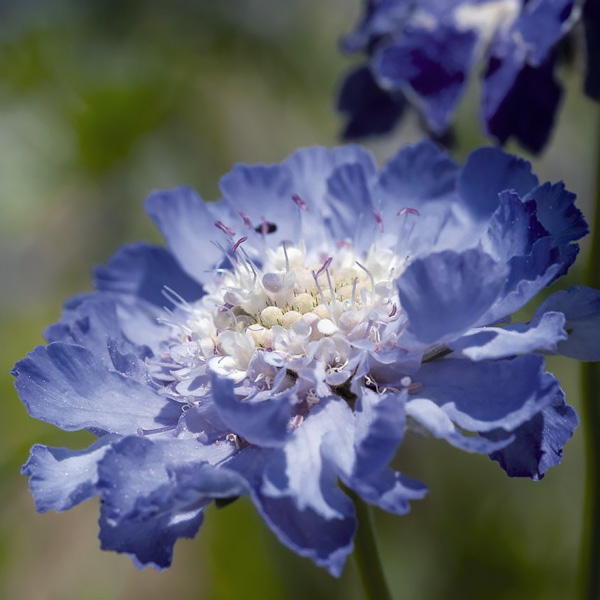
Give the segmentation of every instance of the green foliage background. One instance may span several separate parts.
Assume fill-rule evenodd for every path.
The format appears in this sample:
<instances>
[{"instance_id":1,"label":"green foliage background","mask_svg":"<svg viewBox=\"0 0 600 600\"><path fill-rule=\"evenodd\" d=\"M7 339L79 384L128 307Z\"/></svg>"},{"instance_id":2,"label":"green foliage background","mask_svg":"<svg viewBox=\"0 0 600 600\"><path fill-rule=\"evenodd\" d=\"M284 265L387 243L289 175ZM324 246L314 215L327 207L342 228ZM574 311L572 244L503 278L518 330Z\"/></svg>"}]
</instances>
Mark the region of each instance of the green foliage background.
<instances>
[{"instance_id":1,"label":"green foliage background","mask_svg":"<svg viewBox=\"0 0 600 600\"><path fill-rule=\"evenodd\" d=\"M222 510L211 508L198 538L177 544L173 568L163 573L136 570L127 557L100 551L97 536L97 502L92 501L63 514L37 515L20 469L33 442L80 447L88 443L88 434L68 434L29 418L15 393L9 371L13 363L41 342L44 327L58 318L63 299L90 288L90 267L104 262L120 244L139 239L160 240L142 210L143 199L153 189L189 183L208 200L218 197L218 179L236 162L271 162L280 160L301 145L337 145L341 121L332 107L341 75L351 62L337 53L340 34L350 29L359 10L358 0L173 0L21 1L0 1L0 364L0 598L39 600L165 599L360 599L358 578L351 560L339 582L280 545L244 499ZM574 596L584 480L581 432L577 432L561 465L539 483L509 479L485 457L467 455L438 441L409 436L398 457L398 467L429 484L431 493L405 518L376 513L386 570L396 597L408 600L477 599L562 600ZM549 151L534 167L543 179L565 180L589 215L596 108L580 96L580 63L562 72L569 91ZM454 157L463 160L469 149L484 142L478 130L477 91L474 85L460 111ZM393 136L369 143L380 162L422 135L413 114ZM573 404L578 405L577 367L574 363L550 359ZM562 286L581 280L576 268Z\"/></svg>"}]
</instances>

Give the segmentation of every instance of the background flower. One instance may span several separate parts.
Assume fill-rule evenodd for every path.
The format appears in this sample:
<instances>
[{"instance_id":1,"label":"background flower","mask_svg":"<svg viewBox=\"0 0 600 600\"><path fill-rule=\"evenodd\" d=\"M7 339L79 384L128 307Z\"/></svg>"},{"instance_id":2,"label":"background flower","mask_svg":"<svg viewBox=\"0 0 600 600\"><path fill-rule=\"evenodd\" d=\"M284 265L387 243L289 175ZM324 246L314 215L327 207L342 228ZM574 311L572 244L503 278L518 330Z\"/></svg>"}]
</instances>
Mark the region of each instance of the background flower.
<instances>
[{"instance_id":1,"label":"background flower","mask_svg":"<svg viewBox=\"0 0 600 600\"><path fill-rule=\"evenodd\" d=\"M530 322L498 326L572 266L588 226L564 185L539 184L528 163L494 149L475 150L462 170L430 142L400 150L379 174L370 155L359 147L303 149L277 165L237 166L221 180L222 201L207 205L187 187L152 194L145 207L167 241L170 250L141 243L126 246L95 274L97 292L70 300L61 321L46 331L47 346L37 348L14 367L17 390L31 415L67 430L89 429L100 437L84 452L35 445L25 468L38 511L66 510L94 496L101 495L100 540L103 548L130 554L138 566L169 567L175 540L196 535L208 503L228 503L248 493L261 515L283 543L339 576L356 530L353 503L337 486L338 479L365 501L397 515L408 512L408 501L424 497L426 487L387 466L413 425L470 452L488 453L511 475L541 479L549 467L557 464L578 420L556 379L544 370L543 353L561 353L587 361L600 357L597 327L600 317L600 292L581 286L549 296Z\"/></svg>"},{"instance_id":2,"label":"background flower","mask_svg":"<svg viewBox=\"0 0 600 600\"><path fill-rule=\"evenodd\" d=\"M385 133L392 129L409 103L416 107L433 135L441 136L448 130L472 74L484 64L482 79L481 118L486 134L503 144L510 138L518 140L522 146L533 152L540 152L548 140L563 93L555 73L562 45L582 15L586 33L587 72L585 90L592 98L599 98L595 76L598 12L593 1L586 2L583 9L571 0L538 0L526 3L519 0L490 0L439 2L415 2L403 0L368 0L364 6L364 12L354 32L344 38L342 46L346 52L365 52L368 57L368 65L361 65L348 75L340 92L338 108L348 116L343 135L349 139Z\"/></svg>"}]
</instances>

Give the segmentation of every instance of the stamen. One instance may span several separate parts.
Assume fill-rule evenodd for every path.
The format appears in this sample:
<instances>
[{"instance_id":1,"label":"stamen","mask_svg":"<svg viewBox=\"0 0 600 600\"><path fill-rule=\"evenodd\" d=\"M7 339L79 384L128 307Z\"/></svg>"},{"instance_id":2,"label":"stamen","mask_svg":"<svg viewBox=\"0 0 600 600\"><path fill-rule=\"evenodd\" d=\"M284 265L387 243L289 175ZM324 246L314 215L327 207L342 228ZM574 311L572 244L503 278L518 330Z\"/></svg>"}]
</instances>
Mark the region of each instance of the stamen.
<instances>
[{"instance_id":1,"label":"stamen","mask_svg":"<svg viewBox=\"0 0 600 600\"><path fill-rule=\"evenodd\" d=\"M301 210L306 211L308 211L308 206L304 200L298 195L294 193L291 198Z\"/></svg>"},{"instance_id":2,"label":"stamen","mask_svg":"<svg viewBox=\"0 0 600 600\"><path fill-rule=\"evenodd\" d=\"M140 436L144 436L161 433L169 431L176 429L177 425L170 425L172 426L167 426L155 429L151 429L147 430L140 428L137 429L137 434Z\"/></svg>"},{"instance_id":3,"label":"stamen","mask_svg":"<svg viewBox=\"0 0 600 600\"><path fill-rule=\"evenodd\" d=\"M370 271L363 265L359 262L355 261L358 266L367 274L370 280L371 284L371 301L373 302L374 298L374 294L375 286L374 278Z\"/></svg>"},{"instance_id":4,"label":"stamen","mask_svg":"<svg viewBox=\"0 0 600 600\"><path fill-rule=\"evenodd\" d=\"M313 270L312 275L316 285L318 293L323 304L326 305L328 304L317 278L318 274Z\"/></svg>"},{"instance_id":5,"label":"stamen","mask_svg":"<svg viewBox=\"0 0 600 600\"><path fill-rule=\"evenodd\" d=\"M420 214L418 210L413 208L406 207L401 209L397 212L398 217L407 214L411 214L418 217Z\"/></svg>"},{"instance_id":6,"label":"stamen","mask_svg":"<svg viewBox=\"0 0 600 600\"><path fill-rule=\"evenodd\" d=\"M336 303L336 298L334 289L331 280L330 274L328 269L325 270L331 296L331 304Z\"/></svg>"},{"instance_id":7,"label":"stamen","mask_svg":"<svg viewBox=\"0 0 600 600\"><path fill-rule=\"evenodd\" d=\"M161 290L161 294L168 300L174 304L189 309L191 308L188 302L180 295L171 288L165 285Z\"/></svg>"},{"instance_id":8,"label":"stamen","mask_svg":"<svg viewBox=\"0 0 600 600\"><path fill-rule=\"evenodd\" d=\"M269 225L265 218L263 216L261 219L262 221L261 228L262 236L267 235L269 227L267 226Z\"/></svg>"},{"instance_id":9,"label":"stamen","mask_svg":"<svg viewBox=\"0 0 600 600\"><path fill-rule=\"evenodd\" d=\"M352 311L356 310L356 292L357 286L359 279L358 277L355 277L353 281L353 285L352 292L351 301Z\"/></svg>"},{"instance_id":10,"label":"stamen","mask_svg":"<svg viewBox=\"0 0 600 600\"><path fill-rule=\"evenodd\" d=\"M289 268L290 266L289 259L287 251L286 242L283 242L282 244L285 257L286 265L286 274L289 273Z\"/></svg>"},{"instance_id":11,"label":"stamen","mask_svg":"<svg viewBox=\"0 0 600 600\"><path fill-rule=\"evenodd\" d=\"M377 209L373 208L372 210L381 233L385 232L384 231L384 225L383 220L380 213Z\"/></svg>"},{"instance_id":12,"label":"stamen","mask_svg":"<svg viewBox=\"0 0 600 600\"><path fill-rule=\"evenodd\" d=\"M239 246L243 243L248 239L246 236L239 238L238 240L234 245L232 248L232 252L235 253Z\"/></svg>"},{"instance_id":13,"label":"stamen","mask_svg":"<svg viewBox=\"0 0 600 600\"><path fill-rule=\"evenodd\" d=\"M241 217L247 229L252 229L253 227L252 223L248 216L243 212L242 211L238 211L238 213Z\"/></svg>"},{"instance_id":14,"label":"stamen","mask_svg":"<svg viewBox=\"0 0 600 600\"><path fill-rule=\"evenodd\" d=\"M215 227L216 227L231 237L235 236L235 231L230 228L230 227L226 226L223 222L219 220L214 223Z\"/></svg>"},{"instance_id":15,"label":"stamen","mask_svg":"<svg viewBox=\"0 0 600 600\"><path fill-rule=\"evenodd\" d=\"M328 257L323 264L319 269L316 274L316 277L320 276L321 274L327 270L331 263L333 259L333 257Z\"/></svg>"},{"instance_id":16,"label":"stamen","mask_svg":"<svg viewBox=\"0 0 600 600\"><path fill-rule=\"evenodd\" d=\"M397 312L397 307L395 303L394 303L391 311L388 316L391 317L395 316Z\"/></svg>"}]
</instances>

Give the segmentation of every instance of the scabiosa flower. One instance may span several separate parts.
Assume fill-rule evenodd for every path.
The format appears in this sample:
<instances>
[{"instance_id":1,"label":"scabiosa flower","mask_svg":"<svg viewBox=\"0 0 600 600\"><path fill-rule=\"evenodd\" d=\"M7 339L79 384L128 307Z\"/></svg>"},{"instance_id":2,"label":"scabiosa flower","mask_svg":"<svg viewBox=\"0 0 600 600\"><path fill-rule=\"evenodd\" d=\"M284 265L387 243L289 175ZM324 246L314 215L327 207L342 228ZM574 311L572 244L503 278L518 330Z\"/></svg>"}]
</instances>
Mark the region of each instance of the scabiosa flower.
<instances>
[{"instance_id":1,"label":"scabiosa flower","mask_svg":"<svg viewBox=\"0 0 600 600\"><path fill-rule=\"evenodd\" d=\"M31 415L67 430L89 429L99 437L87 450L35 446L25 467L38 511L65 510L91 497L101 496L100 537L102 548L130 554L137 565L169 566L176 538L195 536L208 503L224 504L248 494L266 522L284 544L338 576L351 549L356 526L353 502L338 485L339 480L366 502L396 514L407 513L410 501L425 496L425 486L388 466L409 428L429 433L465 450L490 454L510 475L538 478L559 461L578 419L555 378L544 370L544 354L559 353L585 360L600 357L600 293L582 286L554 294L541 304L531 322L510 324L507 317L572 266L587 225L563 184L539 184L528 163L490 148L475 151L461 169L433 144L426 142L400 151L379 173L369 153L357 147L303 149L278 165L237 166L221 180L222 200L207 205L189 188L153 193L145 206L167 241L168 249L141 243L124 247L94 275L97 291L68 301L62 319L46 331L48 343L15 365L16 387Z\"/></svg>"},{"instance_id":2,"label":"scabiosa flower","mask_svg":"<svg viewBox=\"0 0 600 600\"><path fill-rule=\"evenodd\" d=\"M416 107L433 133L440 136L447 130L472 73L480 63L484 63L481 116L487 134L502 143L512 136L532 152L539 152L547 141L563 91L555 76L558 47L583 13L586 32L588 67L585 89L591 97L600 98L598 75L600 16L598 0L587 0L584 7L572 0L425 0L367 0L364 12L354 32L345 38L342 45L346 52L365 52L368 57L368 64L357 68L347 76L340 93L339 110L348 115L344 136L348 139L389 132L401 116L408 102Z\"/></svg>"}]
</instances>

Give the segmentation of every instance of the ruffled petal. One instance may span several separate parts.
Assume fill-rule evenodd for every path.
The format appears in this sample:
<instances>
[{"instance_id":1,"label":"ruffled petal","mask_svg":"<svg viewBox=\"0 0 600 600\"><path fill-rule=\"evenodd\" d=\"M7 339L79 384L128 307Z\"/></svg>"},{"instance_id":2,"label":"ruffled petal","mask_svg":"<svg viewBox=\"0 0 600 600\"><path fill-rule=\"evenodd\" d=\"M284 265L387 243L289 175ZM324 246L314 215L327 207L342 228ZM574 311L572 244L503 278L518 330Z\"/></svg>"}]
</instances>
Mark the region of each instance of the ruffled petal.
<instances>
[{"instance_id":1,"label":"ruffled petal","mask_svg":"<svg viewBox=\"0 0 600 600\"><path fill-rule=\"evenodd\" d=\"M433 142L427 140L401 149L385 166L380 175L378 191L383 195L382 204L378 208L382 214L390 217L395 216L398 210L407 207L423 210L429 202L443 198L454 190L458 171L457 165Z\"/></svg>"},{"instance_id":2,"label":"ruffled petal","mask_svg":"<svg viewBox=\"0 0 600 600\"><path fill-rule=\"evenodd\" d=\"M300 512L310 509L326 519L343 519L346 514L348 498L336 487L336 477L341 465L352 465L354 457L353 449L354 421L350 408L340 399L321 400L321 405L314 408L301 425L293 433L289 442L275 454L266 471L264 483L261 491L264 495L274 498L291 497Z\"/></svg>"},{"instance_id":3,"label":"ruffled petal","mask_svg":"<svg viewBox=\"0 0 600 600\"><path fill-rule=\"evenodd\" d=\"M457 448L470 452L489 453L510 443L510 438L494 441L478 436L467 436L461 433L460 429L457 427L444 409L431 400L424 398L418 398L408 402L406 406L406 414L435 437L444 439Z\"/></svg>"},{"instance_id":4,"label":"ruffled petal","mask_svg":"<svg viewBox=\"0 0 600 600\"><path fill-rule=\"evenodd\" d=\"M233 448L209 449L205 452L197 442L153 442L143 437L127 437L111 449L100 463L98 486L102 492L100 527L101 548L129 554L139 568L150 565L160 569L168 567L171 563L174 544L179 537L195 537L202 522L202 510L213 498L225 498L245 493L247 487L238 475L225 469L221 472L208 464L220 453L222 459L232 452Z\"/></svg>"},{"instance_id":5,"label":"ruffled petal","mask_svg":"<svg viewBox=\"0 0 600 600\"><path fill-rule=\"evenodd\" d=\"M506 266L496 262L488 255L476 248L460 253L446 251L416 259L409 265L398 281L398 287L401 305L407 316L409 324L408 331L419 343L426 344L441 343L475 325L497 299L505 283L507 272Z\"/></svg>"},{"instance_id":6,"label":"ruffled petal","mask_svg":"<svg viewBox=\"0 0 600 600\"><path fill-rule=\"evenodd\" d=\"M263 223L265 227L264 239L267 244L274 248L284 241L298 243L300 230L297 226L297 215L293 208L293 194L297 193L294 188L290 169L283 165L257 165L251 166L239 164L220 180L221 194L236 217L229 226L235 230L235 235L246 235L254 229L260 233ZM253 229L247 230L248 224Z\"/></svg>"},{"instance_id":7,"label":"ruffled petal","mask_svg":"<svg viewBox=\"0 0 600 600\"><path fill-rule=\"evenodd\" d=\"M367 175L361 165L355 164L350 164L339 167L328 180L328 194L327 198L330 215L325 221L333 240L340 240L349 239L353 241L358 250L366 250L372 242L377 226Z\"/></svg>"},{"instance_id":8,"label":"ruffled petal","mask_svg":"<svg viewBox=\"0 0 600 600\"><path fill-rule=\"evenodd\" d=\"M137 243L124 246L109 260L107 266L96 268L94 272L94 283L99 290L116 294L125 300L146 302L153 306L160 308L172 308L173 304L164 294L165 287L170 288L188 301L195 301L203 295L202 286L183 271L173 256L167 249L143 243Z\"/></svg>"},{"instance_id":9,"label":"ruffled petal","mask_svg":"<svg viewBox=\"0 0 600 600\"><path fill-rule=\"evenodd\" d=\"M522 425L513 432L514 441L502 449L492 453L490 457L498 462L508 475L514 477L527 477L537 480L542 479L549 468L560 463L563 453L563 446L572 436L574 430L578 424L578 418L575 410L564 401L564 393L558 389L551 404L546 407L530 420ZM502 439L506 437L506 432L499 430L485 435L491 439Z\"/></svg>"},{"instance_id":10,"label":"ruffled petal","mask_svg":"<svg viewBox=\"0 0 600 600\"><path fill-rule=\"evenodd\" d=\"M427 493L427 487L419 481L414 480L388 468L385 468L361 478L353 478L346 482L363 500L382 509L392 513L402 515L408 513L410 509L409 501L423 498Z\"/></svg>"},{"instance_id":11,"label":"ruffled petal","mask_svg":"<svg viewBox=\"0 0 600 600\"><path fill-rule=\"evenodd\" d=\"M152 429L176 423L181 413L180 405L159 395L149 386L115 372L109 371L93 353L80 346L56 342L46 347L38 347L24 359L15 364L13 374L17 379L15 383L21 399L33 417L51 423L69 431L87 428L119 434L136 433L138 429Z\"/></svg>"},{"instance_id":12,"label":"ruffled petal","mask_svg":"<svg viewBox=\"0 0 600 600\"><path fill-rule=\"evenodd\" d=\"M546 182L535 189L525 196L524 201L532 199L536 202L536 216L544 227L556 240L558 244L563 244L577 240L586 235L589 231L587 223L582 213L575 205L576 195L565 189L564 183L560 182L555 184Z\"/></svg>"},{"instance_id":13,"label":"ruffled petal","mask_svg":"<svg viewBox=\"0 0 600 600\"><path fill-rule=\"evenodd\" d=\"M391 393L379 394L367 388L361 388L355 411L355 460L352 470L352 475L360 478L386 467L395 454L402 440L406 423L405 419L404 406L406 399L406 393L395 394Z\"/></svg>"},{"instance_id":14,"label":"ruffled petal","mask_svg":"<svg viewBox=\"0 0 600 600\"><path fill-rule=\"evenodd\" d=\"M442 408L454 423L468 431L487 432L497 428L512 431L538 413L552 400L560 387L552 375L544 372L544 358L539 356L527 355L508 360L471 362L467 360L448 358L423 364L416 377L423 387L413 398L430 400Z\"/></svg>"},{"instance_id":15,"label":"ruffled petal","mask_svg":"<svg viewBox=\"0 0 600 600\"><path fill-rule=\"evenodd\" d=\"M353 538L357 527L353 503L335 484L334 479L328 477L328 483L331 487L331 494L328 500L335 508L335 515L328 517L308 506L299 507L296 498L280 494L275 495L264 493L264 475L274 461L282 458L279 450L262 450L255 447L250 447L240 452L228 463L228 467L235 470L248 480L251 486L251 497L264 520L277 536L280 541L299 555L308 557L318 565L326 568L334 576L340 576L346 559L353 549ZM314 449L308 447L303 450L303 454L295 457L298 462L304 462L304 453L309 453L308 462ZM317 479L321 476L321 471L315 471L312 476Z\"/></svg>"},{"instance_id":16,"label":"ruffled petal","mask_svg":"<svg viewBox=\"0 0 600 600\"><path fill-rule=\"evenodd\" d=\"M536 317L548 311L556 311L562 313L566 319L565 328L568 334L568 338L558 344L557 352L575 359L586 361L600 361L600 337L597 332L600 325L600 291L583 286L575 286L566 291L560 291L553 294L542 304L536 312Z\"/></svg>"},{"instance_id":17,"label":"ruffled petal","mask_svg":"<svg viewBox=\"0 0 600 600\"><path fill-rule=\"evenodd\" d=\"M468 331L465 335L449 344L451 349L472 360L490 360L537 352L555 353L562 340L566 340L568 336L565 330L565 316L559 312L538 313L531 323L524 324L520 323L503 328L491 327L483 327Z\"/></svg>"},{"instance_id":18,"label":"ruffled petal","mask_svg":"<svg viewBox=\"0 0 600 600\"><path fill-rule=\"evenodd\" d=\"M505 153L498 148L479 148L470 154L457 180L457 190L465 207L475 219L488 219L497 209L499 205L499 193L506 190L512 190L522 197L538 186L538 179L531 171L531 164L523 159Z\"/></svg>"},{"instance_id":19,"label":"ruffled petal","mask_svg":"<svg viewBox=\"0 0 600 600\"><path fill-rule=\"evenodd\" d=\"M542 237L547 236L548 232L539 221L536 214L536 204L532 201L524 202L515 192L505 191L499 193L499 206L492 216L485 234L482 238L481 243L483 250L487 252L495 259L502 262L508 262L512 257L526 255L530 253L535 242Z\"/></svg>"},{"instance_id":20,"label":"ruffled petal","mask_svg":"<svg viewBox=\"0 0 600 600\"><path fill-rule=\"evenodd\" d=\"M38 512L46 512L50 510L64 511L98 494L97 484L98 480L98 463L118 438L114 436L107 435L102 437L88 448L81 450L71 450L64 448L53 448L37 444L32 447L29 459L20 472L30 477L30 488Z\"/></svg>"},{"instance_id":21,"label":"ruffled petal","mask_svg":"<svg viewBox=\"0 0 600 600\"><path fill-rule=\"evenodd\" d=\"M143 360L153 355L149 347L133 345L125 336L120 326L117 301L98 293L77 297L67 303L61 320L47 329L44 334L48 342L60 341L83 346L99 358L107 369L116 370L130 377L143 380L147 375ZM154 329L154 325L148 320L148 329Z\"/></svg>"},{"instance_id":22,"label":"ruffled petal","mask_svg":"<svg viewBox=\"0 0 600 600\"><path fill-rule=\"evenodd\" d=\"M223 205L206 203L191 189L183 186L168 190L153 192L146 201L146 211L160 230L173 254L185 272L198 282L204 282L212 277L211 269L223 260L223 251L211 242L222 241L224 234L215 227L215 221L231 219ZM177 287L169 286L180 294L184 295Z\"/></svg>"},{"instance_id":23,"label":"ruffled petal","mask_svg":"<svg viewBox=\"0 0 600 600\"><path fill-rule=\"evenodd\" d=\"M242 400L235 396L233 381L213 375L212 380L212 392L217 411L226 426L230 427L232 432L246 440L262 447L280 446L286 443L289 437L288 428L291 417L291 398L285 392L268 400L256 401L249 399Z\"/></svg>"}]
</instances>

